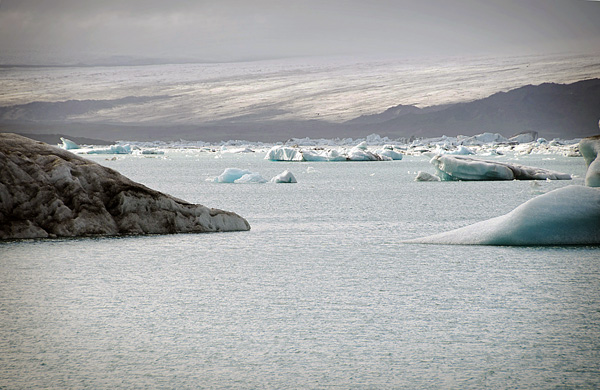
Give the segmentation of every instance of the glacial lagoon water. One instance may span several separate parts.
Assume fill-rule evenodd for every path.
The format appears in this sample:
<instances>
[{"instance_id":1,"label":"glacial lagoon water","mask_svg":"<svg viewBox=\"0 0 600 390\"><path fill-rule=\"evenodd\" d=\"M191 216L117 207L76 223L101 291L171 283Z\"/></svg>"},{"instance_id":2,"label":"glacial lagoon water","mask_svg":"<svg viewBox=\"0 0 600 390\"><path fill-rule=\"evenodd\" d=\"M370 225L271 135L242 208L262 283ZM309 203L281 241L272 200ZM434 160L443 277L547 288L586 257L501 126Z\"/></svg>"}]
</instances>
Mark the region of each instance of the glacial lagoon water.
<instances>
[{"instance_id":1,"label":"glacial lagoon water","mask_svg":"<svg viewBox=\"0 0 600 390\"><path fill-rule=\"evenodd\" d=\"M594 388L600 386L600 247L505 247L402 244L403 240L445 231L506 213L533 196L564 186L584 183L584 159L549 155L507 156L500 159L576 174L574 181L530 182L413 182L417 171L434 172L426 157L406 156L402 161L380 162L294 163L265 161L262 153L218 155L185 149L152 158L121 156L113 162L100 155L89 157L142 183L186 200L237 212L248 219L252 227L250 232L83 239L0 242L0 389L75 388L79 389L122 388L408 388ZM268 179L289 168L298 184L221 184L205 181L229 167L248 169Z\"/></svg>"}]
</instances>

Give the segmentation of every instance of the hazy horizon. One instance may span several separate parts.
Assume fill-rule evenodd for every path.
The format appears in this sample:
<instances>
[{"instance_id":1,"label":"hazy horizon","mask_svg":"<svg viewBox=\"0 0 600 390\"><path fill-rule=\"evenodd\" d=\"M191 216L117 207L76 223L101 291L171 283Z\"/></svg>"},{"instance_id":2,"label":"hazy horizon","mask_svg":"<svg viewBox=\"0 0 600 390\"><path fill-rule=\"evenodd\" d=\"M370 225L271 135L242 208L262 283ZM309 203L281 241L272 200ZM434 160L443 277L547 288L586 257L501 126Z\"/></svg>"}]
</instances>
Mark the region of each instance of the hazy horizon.
<instances>
[{"instance_id":1,"label":"hazy horizon","mask_svg":"<svg viewBox=\"0 0 600 390\"><path fill-rule=\"evenodd\" d=\"M387 56L401 58L448 56L511 55L575 52L598 53L600 47L600 2L548 0L510 1L436 0L424 2L377 0L370 2L332 0L328 1L282 2L263 0L250 2L229 0L216 3L205 1L121 1L85 2L70 0L5 0L0 3L0 64L69 64L107 62L199 61L210 62L223 62L309 56Z\"/></svg>"}]
</instances>

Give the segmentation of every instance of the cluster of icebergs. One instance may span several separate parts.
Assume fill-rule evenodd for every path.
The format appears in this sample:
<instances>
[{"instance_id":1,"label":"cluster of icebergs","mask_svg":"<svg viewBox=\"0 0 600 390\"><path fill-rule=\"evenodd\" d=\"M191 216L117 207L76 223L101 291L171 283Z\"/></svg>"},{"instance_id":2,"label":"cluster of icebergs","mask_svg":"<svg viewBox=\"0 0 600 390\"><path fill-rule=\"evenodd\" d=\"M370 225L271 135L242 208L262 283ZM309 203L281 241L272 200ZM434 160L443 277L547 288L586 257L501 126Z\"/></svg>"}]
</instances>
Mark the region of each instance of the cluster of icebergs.
<instances>
[{"instance_id":1,"label":"cluster of icebergs","mask_svg":"<svg viewBox=\"0 0 600 390\"><path fill-rule=\"evenodd\" d=\"M302 148L298 146L291 146L277 145L272 147L266 154L265 159L273 161L309 161L313 162L320 161L383 161L400 160L404 157L400 151L394 149L393 145L384 145L383 148L373 151L369 151L366 141L364 141L350 149L310 148Z\"/></svg>"},{"instance_id":2,"label":"cluster of icebergs","mask_svg":"<svg viewBox=\"0 0 600 390\"><path fill-rule=\"evenodd\" d=\"M80 154L163 154L166 149L191 149L223 156L228 154L251 153L265 153L265 159L276 161L378 161L399 160L406 156L462 155L497 156L510 153L515 155L530 154L553 154L577 157L581 156L578 149L578 140L564 140L556 139L549 141L529 133L521 134L507 139L499 134L485 133L474 136L461 136L451 137L445 136L434 138L410 140L394 140L374 134L362 139L353 140L352 138L336 139L326 139L294 138L282 143L271 144L260 142L253 142L234 140L213 144L200 141L187 141L183 140L170 142L158 141L148 142L122 141L108 147L90 146L82 147L67 139L62 139L61 148Z\"/></svg>"},{"instance_id":3,"label":"cluster of icebergs","mask_svg":"<svg viewBox=\"0 0 600 390\"><path fill-rule=\"evenodd\" d=\"M404 241L410 243L480 245L600 245L600 136L584 138L578 145L587 165L585 186L567 186L536 197L519 206L508 214L494 218L461 228L427 237ZM533 172L535 177L540 172Z\"/></svg>"},{"instance_id":4,"label":"cluster of icebergs","mask_svg":"<svg viewBox=\"0 0 600 390\"><path fill-rule=\"evenodd\" d=\"M207 181L218 183L233 183L240 184L261 183L265 183L269 182L274 183L297 183L297 180L291 172L287 170L275 176L268 181L258 173L243 169L235 168L228 168L220 175L211 179L207 179Z\"/></svg>"}]
</instances>

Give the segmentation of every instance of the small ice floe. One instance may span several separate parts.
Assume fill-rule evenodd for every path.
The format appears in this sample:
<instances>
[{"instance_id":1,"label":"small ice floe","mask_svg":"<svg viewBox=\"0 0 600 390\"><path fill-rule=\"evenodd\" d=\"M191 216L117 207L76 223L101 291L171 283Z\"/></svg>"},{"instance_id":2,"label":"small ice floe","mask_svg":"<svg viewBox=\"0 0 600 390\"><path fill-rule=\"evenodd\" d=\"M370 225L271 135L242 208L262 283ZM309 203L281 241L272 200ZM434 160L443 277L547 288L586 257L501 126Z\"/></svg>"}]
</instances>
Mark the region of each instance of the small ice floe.
<instances>
[{"instance_id":1,"label":"small ice floe","mask_svg":"<svg viewBox=\"0 0 600 390\"><path fill-rule=\"evenodd\" d=\"M297 181L293 174L290 171L286 170L285 171L278 175L277 175L270 180L271 183L297 183Z\"/></svg>"},{"instance_id":2,"label":"small ice floe","mask_svg":"<svg viewBox=\"0 0 600 390\"><path fill-rule=\"evenodd\" d=\"M264 183L268 182L260 174L243 169L233 168L226 168L222 174L212 179L207 179L207 181L211 181L217 183L236 183L240 184L243 183Z\"/></svg>"},{"instance_id":3,"label":"small ice floe","mask_svg":"<svg viewBox=\"0 0 600 390\"><path fill-rule=\"evenodd\" d=\"M428 172L419 171L416 176L414 180L415 181L424 182L428 182L441 181L440 177L427 173Z\"/></svg>"},{"instance_id":4,"label":"small ice floe","mask_svg":"<svg viewBox=\"0 0 600 390\"><path fill-rule=\"evenodd\" d=\"M291 172L287 170L267 181L260 173L253 172L249 170L234 168L226 168L222 174L214 178L207 179L207 181L218 183L252 184L250 183L258 184L270 182L273 183L297 183L297 180Z\"/></svg>"}]
</instances>

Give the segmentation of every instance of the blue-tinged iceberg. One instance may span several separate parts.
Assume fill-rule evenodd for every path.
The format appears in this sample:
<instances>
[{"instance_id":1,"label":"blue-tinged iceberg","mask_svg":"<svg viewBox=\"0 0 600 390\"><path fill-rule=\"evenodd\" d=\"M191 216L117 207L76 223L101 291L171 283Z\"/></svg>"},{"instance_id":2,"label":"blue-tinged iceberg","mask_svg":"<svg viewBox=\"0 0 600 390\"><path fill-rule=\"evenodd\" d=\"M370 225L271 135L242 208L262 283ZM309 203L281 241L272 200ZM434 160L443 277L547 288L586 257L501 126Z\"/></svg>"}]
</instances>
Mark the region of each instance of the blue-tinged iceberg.
<instances>
[{"instance_id":1,"label":"blue-tinged iceberg","mask_svg":"<svg viewBox=\"0 0 600 390\"><path fill-rule=\"evenodd\" d=\"M447 181L456 180L476 181L495 180L570 180L572 175L564 173L533 167L485 160L462 156L436 155L429 161L437 169L437 175L443 180Z\"/></svg>"},{"instance_id":2,"label":"blue-tinged iceberg","mask_svg":"<svg viewBox=\"0 0 600 390\"><path fill-rule=\"evenodd\" d=\"M62 149L69 150L80 149L80 146L76 143L68 139L61 137L60 138L60 139L62 143L60 146Z\"/></svg>"},{"instance_id":3,"label":"blue-tinged iceberg","mask_svg":"<svg viewBox=\"0 0 600 390\"><path fill-rule=\"evenodd\" d=\"M407 241L409 243L478 245L593 245L600 244L600 190L583 186L567 186L536 197L519 206L508 214L444 233Z\"/></svg>"},{"instance_id":4,"label":"blue-tinged iceberg","mask_svg":"<svg viewBox=\"0 0 600 390\"><path fill-rule=\"evenodd\" d=\"M239 184L256 183L265 183L268 181L262 177L259 173L252 172L248 170L236 168L226 168L222 174L212 179L208 179L208 181L212 181L216 183L235 183Z\"/></svg>"}]
</instances>

